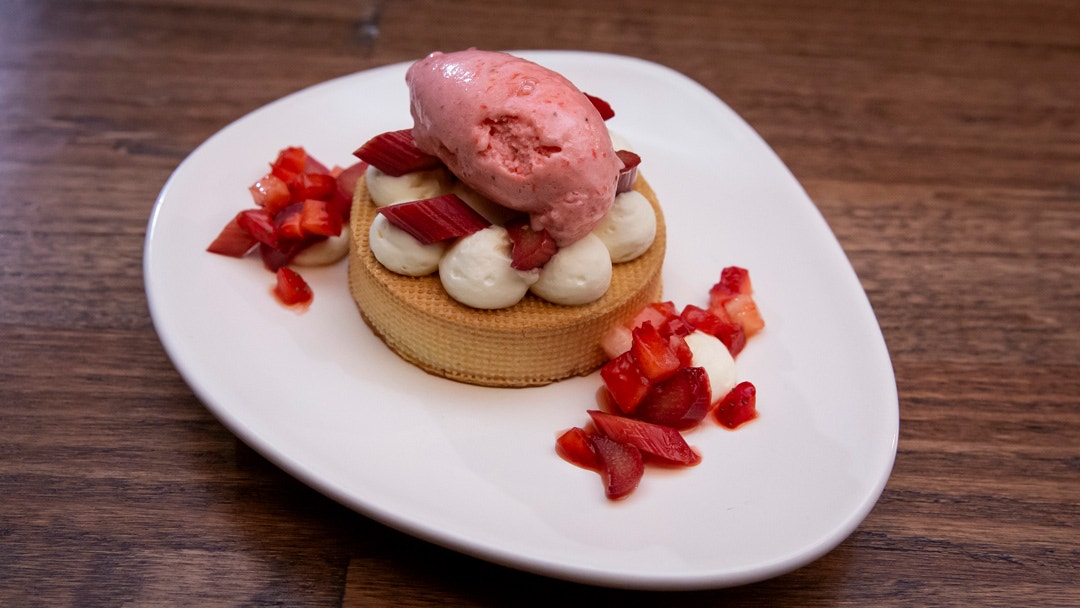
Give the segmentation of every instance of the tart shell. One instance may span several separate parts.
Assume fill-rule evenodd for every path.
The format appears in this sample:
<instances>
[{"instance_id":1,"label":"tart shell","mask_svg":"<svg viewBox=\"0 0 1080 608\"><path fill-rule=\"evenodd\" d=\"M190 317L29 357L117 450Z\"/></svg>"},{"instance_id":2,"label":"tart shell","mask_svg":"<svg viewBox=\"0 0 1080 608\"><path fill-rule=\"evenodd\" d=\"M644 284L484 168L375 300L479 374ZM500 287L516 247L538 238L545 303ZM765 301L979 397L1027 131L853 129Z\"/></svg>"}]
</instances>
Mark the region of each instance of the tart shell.
<instances>
[{"instance_id":1,"label":"tart shell","mask_svg":"<svg viewBox=\"0 0 1080 608\"><path fill-rule=\"evenodd\" d=\"M376 260L368 244L369 227L378 210L369 197L364 178L357 183L350 222L351 239L348 260L349 289L364 320L387 345L403 359L432 374L465 383L497 387L539 386L595 371L608 360L601 347L601 340L610 328L633 317L643 307L660 299L662 292L662 267L666 246L666 229L657 197L640 173L633 187L649 199L657 218L656 238L650 248L635 260L614 265L610 289L599 300L582 306L556 305L529 294L515 306L497 310L479 310L460 304L447 295L436 273L422 277L409 277L390 272Z\"/></svg>"}]
</instances>

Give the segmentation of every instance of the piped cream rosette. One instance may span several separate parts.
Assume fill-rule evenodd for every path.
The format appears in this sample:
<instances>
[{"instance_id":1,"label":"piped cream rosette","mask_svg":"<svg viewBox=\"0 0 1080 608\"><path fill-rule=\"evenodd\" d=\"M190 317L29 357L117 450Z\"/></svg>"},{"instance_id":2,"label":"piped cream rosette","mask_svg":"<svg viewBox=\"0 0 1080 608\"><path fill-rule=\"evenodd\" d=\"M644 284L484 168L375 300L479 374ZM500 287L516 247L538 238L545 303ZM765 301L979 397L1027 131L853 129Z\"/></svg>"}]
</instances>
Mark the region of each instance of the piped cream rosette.
<instances>
[{"instance_id":1,"label":"piped cream rosette","mask_svg":"<svg viewBox=\"0 0 1080 608\"><path fill-rule=\"evenodd\" d=\"M450 243L423 244L378 213L371 225L368 238L372 253L383 266L396 273L408 276L424 276L436 272L450 297L467 306L480 309L497 309L515 306L528 292L555 304L577 306L596 301L607 292L611 282L613 265L632 261L647 251L655 239L657 224L653 206L641 192L631 190L617 195L609 212L593 232L577 242L562 248L540 269L520 271L511 267L511 239L502 224L513 216L513 212L484 198L458 181L443 168L394 177L369 166L365 178L371 199L378 208L453 192L493 225Z\"/></svg>"}]
</instances>

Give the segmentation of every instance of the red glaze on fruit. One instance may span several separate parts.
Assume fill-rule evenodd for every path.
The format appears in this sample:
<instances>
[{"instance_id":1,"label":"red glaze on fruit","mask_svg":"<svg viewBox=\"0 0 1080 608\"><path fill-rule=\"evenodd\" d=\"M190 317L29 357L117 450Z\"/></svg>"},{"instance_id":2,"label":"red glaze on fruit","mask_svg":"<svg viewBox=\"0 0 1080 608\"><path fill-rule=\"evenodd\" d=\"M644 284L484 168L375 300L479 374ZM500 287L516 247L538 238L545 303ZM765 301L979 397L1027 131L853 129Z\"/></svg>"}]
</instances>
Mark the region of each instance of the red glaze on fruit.
<instances>
[{"instance_id":1,"label":"red glaze on fruit","mask_svg":"<svg viewBox=\"0 0 1080 608\"><path fill-rule=\"evenodd\" d=\"M639 484L644 472L644 464L641 453L638 449L631 445L618 442L602 435L590 435L589 440L597 454L600 465L600 470L605 486L605 493L608 498L614 500L623 498L631 493Z\"/></svg>"},{"instance_id":2,"label":"red glaze on fruit","mask_svg":"<svg viewBox=\"0 0 1080 608\"><path fill-rule=\"evenodd\" d=\"M678 431L670 427L624 417L596 410L589 410L588 413L601 434L618 442L632 445L641 451L669 463L685 465L694 465L699 463L701 458L686 442Z\"/></svg>"},{"instance_id":3,"label":"red glaze on fruit","mask_svg":"<svg viewBox=\"0 0 1080 608\"><path fill-rule=\"evenodd\" d=\"M711 394L708 378L705 370L699 367L682 367L672 377L654 386L646 398L633 413L633 417L643 421L671 427L680 430L688 429L698 424L708 413L711 403Z\"/></svg>"},{"instance_id":4,"label":"red glaze on fruit","mask_svg":"<svg viewBox=\"0 0 1080 608\"><path fill-rule=\"evenodd\" d=\"M305 305L310 303L313 298L313 294L309 286L300 275L286 266L277 269L274 294L282 303L288 306Z\"/></svg>"},{"instance_id":5,"label":"red glaze on fruit","mask_svg":"<svg viewBox=\"0 0 1080 608\"><path fill-rule=\"evenodd\" d=\"M403 230L425 245L453 238L466 236L488 227L490 223L455 194L447 194L431 198L401 203L380 208L379 213L383 214L392 224Z\"/></svg>"},{"instance_id":6,"label":"red glaze on fruit","mask_svg":"<svg viewBox=\"0 0 1080 608\"><path fill-rule=\"evenodd\" d=\"M719 423L728 428L733 429L757 417L756 404L756 388L751 382L745 381L738 384L723 398L714 411L714 415Z\"/></svg>"},{"instance_id":7,"label":"red glaze on fruit","mask_svg":"<svg viewBox=\"0 0 1080 608\"><path fill-rule=\"evenodd\" d=\"M537 231L531 228L528 218L524 218L507 223L505 226L512 244L511 267L517 270L526 271L544 266L558 250L558 246L547 230L543 229Z\"/></svg>"},{"instance_id":8,"label":"red glaze on fruit","mask_svg":"<svg viewBox=\"0 0 1080 608\"><path fill-rule=\"evenodd\" d=\"M556 441L556 450L561 457L575 465L592 470L599 471L602 466L593 445L589 439L589 433L580 427L574 427L561 434Z\"/></svg>"},{"instance_id":9,"label":"red glaze on fruit","mask_svg":"<svg viewBox=\"0 0 1080 608\"><path fill-rule=\"evenodd\" d=\"M272 272L279 273L278 283L282 286L274 288L290 300L296 297L291 285L298 284L291 275L300 276L290 269L283 279L279 271L288 264L303 250L331 236L338 236L348 218L357 181L366 167L366 163L358 162L345 169L330 170L301 147L292 146L281 150L270 165L271 172L255 181L248 189L256 206L241 211L228 222L206 250L212 253L233 257L244 257L257 248L264 266Z\"/></svg>"},{"instance_id":10,"label":"red glaze on fruit","mask_svg":"<svg viewBox=\"0 0 1080 608\"><path fill-rule=\"evenodd\" d=\"M443 165L442 161L437 157L426 153L417 148L414 142L411 129L403 129L379 134L368 141L355 151L354 155L388 175L399 176L418 171L433 169Z\"/></svg>"},{"instance_id":11,"label":"red glaze on fruit","mask_svg":"<svg viewBox=\"0 0 1080 608\"><path fill-rule=\"evenodd\" d=\"M633 330L633 343L630 351L642 374L652 383L661 381L671 376L682 364L678 354L669 340L661 335L656 327L651 322L647 322L641 326Z\"/></svg>"},{"instance_id":12,"label":"red glaze on fruit","mask_svg":"<svg viewBox=\"0 0 1080 608\"><path fill-rule=\"evenodd\" d=\"M647 395L651 384L638 367L632 352L627 351L610 361L601 368L601 376L607 389L620 410L627 414L632 413Z\"/></svg>"},{"instance_id":13,"label":"red glaze on fruit","mask_svg":"<svg viewBox=\"0 0 1080 608\"><path fill-rule=\"evenodd\" d=\"M597 397L602 410L588 410L599 437L611 440L617 445L631 445L645 455L645 462L652 460L685 465L698 463L701 457L686 444L681 432L694 428L709 414L713 397L706 370L693 366L693 355L684 337L696 331L713 335L722 341L734 357L743 349L748 338L765 326L753 300L748 271L738 267L727 267L721 274L721 278L709 292L710 309L688 305L679 314L671 301L647 305L629 322L612 328L602 341L602 348L612 358L600 369L604 385ZM756 388L750 382L741 382L717 403L712 412L718 423L732 429L756 417ZM559 437L558 444L597 440L592 432L579 429Z\"/></svg>"}]
</instances>

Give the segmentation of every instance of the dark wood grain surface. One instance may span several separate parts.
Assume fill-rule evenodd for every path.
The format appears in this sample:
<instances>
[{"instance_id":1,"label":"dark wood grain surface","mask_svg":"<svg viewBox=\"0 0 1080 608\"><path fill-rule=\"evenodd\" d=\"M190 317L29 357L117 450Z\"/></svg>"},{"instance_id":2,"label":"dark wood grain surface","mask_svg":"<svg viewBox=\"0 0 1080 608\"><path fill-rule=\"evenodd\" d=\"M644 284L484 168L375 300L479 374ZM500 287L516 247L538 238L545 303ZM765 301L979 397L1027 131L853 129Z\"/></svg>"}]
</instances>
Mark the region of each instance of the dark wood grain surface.
<instances>
[{"instance_id":1,"label":"dark wood grain surface","mask_svg":"<svg viewBox=\"0 0 1080 608\"><path fill-rule=\"evenodd\" d=\"M357 26L363 2L252 0L1 0L0 5L0 606L403 606L573 604L674 605L1080 605L1080 9L1073 0L965 1L580 2L385 0L376 30ZM140 259L153 200L172 171L199 143L238 117L299 88L359 70L469 46L598 50L642 57L681 71L715 92L759 132L800 180L834 229L870 297L892 355L902 407L897 463L879 504L840 547L806 567L775 579L728 590L665 594L591 588L510 570L418 541L348 510L290 477L245 446L211 416L173 368L150 325Z\"/></svg>"}]
</instances>

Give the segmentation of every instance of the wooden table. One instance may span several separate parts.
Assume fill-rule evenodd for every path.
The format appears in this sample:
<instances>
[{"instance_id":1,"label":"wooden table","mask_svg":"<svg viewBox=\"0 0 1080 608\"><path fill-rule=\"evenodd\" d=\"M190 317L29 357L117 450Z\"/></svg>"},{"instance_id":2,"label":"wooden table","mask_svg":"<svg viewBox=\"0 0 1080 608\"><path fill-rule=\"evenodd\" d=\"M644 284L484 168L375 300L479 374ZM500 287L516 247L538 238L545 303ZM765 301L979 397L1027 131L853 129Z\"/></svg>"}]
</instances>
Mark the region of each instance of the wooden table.
<instances>
[{"instance_id":1,"label":"wooden table","mask_svg":"<svg viewBox=\"0 0 1080 608\"><path fill-rule=\"evenodd\" d=\"M384 1L376 30L357 26L362 2L251 0L5 0L0 12L0 606L284 605L500 605L608 602L626 605L1080 605L1080 10L1069 0L1002 1L681 3L678 10L658 2ZM143 239L154 199L176 165L203 140L245 113L304 86L364 69L467 46L596 50L638 56L679 70L712 90L757 129L799 179L832 226L870 296L892 355L901 403L901 432L895 469L880 501L862 525L834 551L798 571L754 585L708 592L660 594L591 588L502 568L416 540L348 510L285 474L238 441L203 407L169 362L150 322L143 287Z\"/></svg>"}]
</instances>

